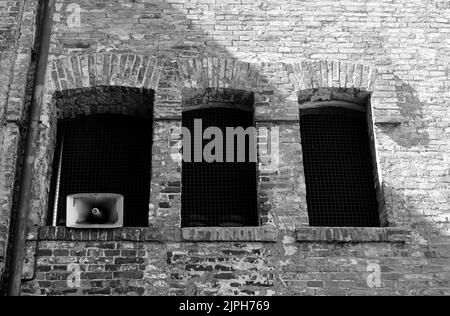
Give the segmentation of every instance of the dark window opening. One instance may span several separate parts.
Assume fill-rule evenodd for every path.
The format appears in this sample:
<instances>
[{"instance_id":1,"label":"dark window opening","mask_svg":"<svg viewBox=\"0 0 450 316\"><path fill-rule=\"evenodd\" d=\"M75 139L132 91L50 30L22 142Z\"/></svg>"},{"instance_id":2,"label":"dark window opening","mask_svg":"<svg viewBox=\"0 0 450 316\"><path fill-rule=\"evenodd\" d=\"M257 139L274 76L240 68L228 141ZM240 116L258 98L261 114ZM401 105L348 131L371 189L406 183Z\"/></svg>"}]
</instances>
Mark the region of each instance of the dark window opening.
<instances>
[{"instance_id":1,"label":"dark window opening","mask_svg":"<svg viewBox=\"0 0 450 316\"><path fill-rule=\"evenodd\" d=\"M118 115L95 115L81 118L58 121L58 138L53 170L52 188L50 198L49 223L53 223L56 218L56 226L64 226L66 222L66 200L68 195L90 193L109 193L120 194L124 196L124 225L130 227L148 227L148 219L150 192L152 137L152 121Z\"/></svg>"},{"instance_id":2,"label":"dark window opening","mask_svg":"<svg viewBox=\"0 0 450 316\"><path fill-rule=\"evenodd\" d=\"M367 120L366 113L339 108L320 108L301 111L301 134L307 193L307 200L310 222L310 226L327 227L380 227L380 222L378 211L378 203L374 183L374 164L371 154Z\"/></svg>"},{"instance_id":3,"label":"dark window opening","mask_svg":"<svg viewBox=\"0 0 450 316\"><path fill-rule=\"evenodd\" d=\"M205 162L204 157L202 162L183 162L182 185L182 227L250 227L259 225L257 202L257 163L250 160L249 150L250 142L247 136L246 157L245 162L230 163L225 161L209 163ZM203 132L209 127L217 127L221 129L224 136L224 145L226 149L226 128L231 127L235 128L240 127L246 129L254 126L254 117L253 112L227 108L212 108L183 112L183 127L188 128L194 136L194 120L202 119ZM235 161L237 161L237 138L235 138ZM211 141L203 141L203 148ZM194 141L191 145L193 154Z\"/></svg>"}]
</instances>

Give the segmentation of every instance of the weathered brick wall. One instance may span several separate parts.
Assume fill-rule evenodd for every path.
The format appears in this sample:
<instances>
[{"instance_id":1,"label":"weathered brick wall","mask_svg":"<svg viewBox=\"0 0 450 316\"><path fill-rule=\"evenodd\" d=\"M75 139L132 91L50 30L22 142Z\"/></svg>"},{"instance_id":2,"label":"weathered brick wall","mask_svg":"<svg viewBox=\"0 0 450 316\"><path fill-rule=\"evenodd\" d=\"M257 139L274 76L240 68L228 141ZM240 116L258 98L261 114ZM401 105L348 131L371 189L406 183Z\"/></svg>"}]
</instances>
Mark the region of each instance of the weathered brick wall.
<instances>
[{"instance_id":1,"label":"weathered brick wall","mask_svg":"<svg viewBox=\"0 0 450 316\"><path fill-rule=\"evenodd\" d=\"M15 62L16 52L16 46L20 33L19 33L22 16L22 12L24 1L16 1L0 0L0 72L0 119L3 123L6 109L6 103L11 77L11 72Z\"/></svg>"},{"instance_id":2,"label":"weathered brick wall","mask_svg":"<svg viewBox=\"0 0 450 316\"><path fill-rule=\"evenodd\" d=\"M14 103L19 105L15 107L24 107L26 100L25 92L35 32L35 21L37 6L37 1L33 0L23 1L0 0L0 7L0 282L3 276L11 214L12 199L21 132L22 118L17 117L11 107Z\"/></svg>"},{"instance_id":3,"label":"weathered brick wall","mask_svg":"<svg viewBox=\"0 0 450 316\"><path fill-rule=\"evenodd\" d=\"M27 295L80 295L84 294L143 295L362 295L381 295L442 294L447 293L448 281L438 265L428 266L431 258L437 254L432 250L425 251L423 256L411 257L411 249L402 242L395 242L389 238L380 238L380 242L347 244L343 243L295 242L303 238L287 234L277 242L229 242L213 243L171 242L169 235L159 236L150 230L99 231L85 235L81 232L69 231L62 228L41 230L41 240L38 244L36 270L32 282L26 282L22 292ZM381 287L372 289L367 286L368 268L375 262L383 273Z\"/></svg>"},{"instance_id":4,"label":"weathered brick wall","mask_svg":"<svg viewBox=\"0 0 450 316\"><path fill-rule=\"evenodd\" d=\"M17 27L19 19L20 3L22 1L14 1L2 0L0 3L0 14L2 18L0 26L0 46L2 50L6 50L9 46L14 45L17 34Z\"/></svg>"},{"instance_id":5,"label":"weathered brick wall","mask_svg":"<svg viewBox=\"0 0 450 316\"><path fill-rule=\"evenodd\" d=\"M15 47L15 37L17 28L17 24L19 16L19 11L20 1L10 1L2 0L0 3L0 18L1 16L0 25L0 121L2 124L1 135L3 135L3 127L4 117L9 81L9 72L12 67L14 60L11 47ZM4 248L1 245L0 248Z\"/></svg>"},{"instance_id":6,"label":"weathered brick wall","mask_svg":"<svg viewBox=\"0 0 450 316\"><path fill-rule=\"evenodd\" d=\"M6 105L7 93L10 80L10 72L14 63L14 55L18 26L20 19L20 7L21 1L12 1L2 0L0 3L0 77L0 120L3 124Z\"/></svg>"},{"instance_id":7,"label":"weathered brick wall","mask_svg":"<svg viewBox=\"0 0 450 316\"><path fill-rule=\"evenodd\" d=\"M124 74L129 67L132 74L135 55L152 55L158 58L159 83L156 90L152 197L150 204L150 231L89 232L43 229L29 240L29 263L25 272L24 293L32 294L227 294L450 294L450 208L450 109L450 4L445 0L343 1L247 1L243 0L73 1L57 1L51 48L56 67L51 63L49 70L57 73L56 79L49 75L47 106L42 117L42 140L51 138L50 114L54 109L51 92L65 87L77 70L67 66L64 57L86 59L87 85L81 82L79 88L91 86L103 72L89 61L99 58L81 56L122 56ZM255 110L258 122L280 127L280 166L278 170L267 170L260 176L260 199L266 206L267 223L279 231L223 232L179 231L180 189L180 168L172 158L172 147L179 139L180 116L186 88L193 87L183 76L183 57L218 56L205 63L219 64L223 60L250 61L258 74L258 85L248 88L256 92ZM378 70L379 78L373 96L375 135L386 203L386 216L391 227L406 227L405 231L339 230L309 229L307 223L296 93L309 87L294 86L301 73L294 67L284 67L305 59L319 62L304 66L318 69L322 76L325 68L332 87L343 87L369 79L356 77L348 65L363 64L358 72L370 74L369 66ZM45 224L46 188L50 159L37 162L38 182L32 220L37 225ZM380 268L382 282L372 289L366 279ZM43 142L40 157L52 157L51 148ZM128 81L113 80L111 84L134 85ZM202 243L209 238L218 242ZM37 253L36 266L32 258Z\"/></svg>"}]
</instances>

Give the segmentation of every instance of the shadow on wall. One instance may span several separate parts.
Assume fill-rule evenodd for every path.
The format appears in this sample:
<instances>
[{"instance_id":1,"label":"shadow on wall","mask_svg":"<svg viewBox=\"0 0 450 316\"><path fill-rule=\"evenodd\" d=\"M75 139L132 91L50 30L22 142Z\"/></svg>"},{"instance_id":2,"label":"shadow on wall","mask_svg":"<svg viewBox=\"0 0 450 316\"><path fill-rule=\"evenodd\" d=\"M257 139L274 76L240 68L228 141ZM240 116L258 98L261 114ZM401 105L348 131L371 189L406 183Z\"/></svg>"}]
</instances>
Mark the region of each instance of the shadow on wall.
<instances>
[{"instance_id":1,"label":"shadow on wall","mask_svg":"<svg viewBox=\"0 0 450 316\"><path fill-rule=\"evenodd\" d=\"M401 226L411 228L414 232L413 234L414 242L419 245L426 246L430 244L450 246L450 222L449 218L438 218L437 212L431 211L417 207L418 204L428 203L425 200L430 198L429 196L417 195L406 195L388 184L384 183L384 192L386 200L386 207L392 218L393 214L395 210L395 221L397 222L397 226Z\"/></svg>"},{"instance_id":2,"label":"shadow on wall","mask_svg":"<svg viewBox=\"0 0 450 316\"><path fill-rule=\"evenodd\" d=\"M408 289L408 295L428 295L437 291L441 288L447 288L449 284L448 272L443 272L441 267L450 264L450 223L449 218L442 219L423 209L417 207L418 201L421 202L429 197L413 195L406 195L398 190L393 188L385 183L384 186L387 208L390 211L394 210L397 217L401 217L400 221L404 223L403 227L407 227L412 229L412 239L413 247L403 249L399 254L400 257L404 257L406 261L402 264L404 269L411 271L410 278L403 281L411 284L411 293ZM415 287L416 283L426 284L426 287L421 286ZM445 289L443 289L441 295L446 295Z\"/></svg>"},{"instance_id":3,"label":"shadow on wall","mask_svg":"<svg viewBox=\"0 0 450 316\"><path fill-rule=\"evenodd\" d=\"M59 33L63 46L56 49L56 53L63 53L67 50L76 51L84 51L88 50L97 52L112 51L131 51L144 54L148 53L152 55L157 54L171 58L181 56L191 57L203 54L220 57L229 56L228 51L213 38L201 29L201 25L211 28L211 20L215 17L208 15L209 3L183 3L183 5L166 0L158 1L152 3L148 1L139 5L144 7L139 7L135 4L121 4L117 1L86 2L81 5L83 31L80 35L79 28L62 28ZM194 20L186 17L186 10L198 11L199 16ZM58 13L63 17L62 22L70 16L63 5Z\"/></svg>"},{"instance_id":4,"label":"shadow on wall","mask_svg":"<svg viewBox=\"0 0 450 316\"><path fill-rule=\"evenodd\" d=\"M386 198L392 203L392 207L396 207L396 213L405 214L405 218L409 221L407 225L413 230L412 235L413 246L411 248L402 250L400 257L408 258L403 264L404 268L411 271L411 275L404 280L412 285L410 294L420 296L441 293L438 295L447 295L445 290L449 285L449 273L441 268L450 265L450 223L448 218L444 219L440 219L436 216L430 215L434 212L427 212L416 206L419 200L427 198L423 196L406 195L395 189L385 185L385 192ZM418 283L426 284L426 287L418 286L414 285Z\"/></svg>"},{"instance_id":5,"label":"shadow on wall","mask_svg":"<svg viewBox=\"0 0 450 316\"><path fill-rule=\"evenodd\" d=\"M223 4L217 9L211 11L211 4L205 3L185 3L181 6L168 0L164 0L156 3L143 3L144 9L139 11L131 4L123 7L120 11L114 14L108 14L112 11L117 11L117 1L111 1L93 4L91 8L83 3L83 22L91 28L81 33L85 38L80 38L77 29L62 29L63 50L93 50L98 52L124 50L131 50L141 53L147 53L151 52L171 58L180 57L193 57L206 55L212 57L235 58L239 55L257 57L258 51L265 52L271 52L272 45L280 38L259 33L271 22L262 20L257 23L248 23L247 19L232 9L232 5ZM424 106L420 101L415 90L408 84L404 82L398 77L394 77L402 122L402 126L394 126L388 125L383 128L385 133L395 141L400 147L410 148L418 146L427 146L429 142L429 136L425 129L423 110ZM234 30L244 31L248 36L258 38L254 53L247 50L247 45L239 46L239 41L244 40L234 37ZM115 14L129 15L133 13L134 22L129 29L127 24L114 23ZM171 89L174 73L167 70L162 79L162 86ZM231 17L236 14L236 20L232 20L229 28L225 23L214 24L215 19L226 15ZM275 87L268 85L264 88L276 98ZM301 54L306 57L310 56L307 44ZM265 78L261 78L266 85L270 81ZM374 37L374 45L378 45L383 41L378 42ZM333 24L326 27L336 28L337 26ZM251 19L252 13L247 17ZM166 65L171 65L169 60Z\"/></svg>"},{"instance_id":6,"label":"shadow on wall","mask_svg":"<svg viewBox=\"0 0 450 316\"><path fill-rule=\"evenodd\" d=\"M394 77L399 109L402 121L402 125L394 127L388 125L388 126L383 127L383 131L393 140L402 147L410 148L418 146L426 146L430 143L429 135L426 130L426 124L424 121L424 105L420 100L416 91L410 85L406 83L397 76Z\"/></svg>"}]
</instances>

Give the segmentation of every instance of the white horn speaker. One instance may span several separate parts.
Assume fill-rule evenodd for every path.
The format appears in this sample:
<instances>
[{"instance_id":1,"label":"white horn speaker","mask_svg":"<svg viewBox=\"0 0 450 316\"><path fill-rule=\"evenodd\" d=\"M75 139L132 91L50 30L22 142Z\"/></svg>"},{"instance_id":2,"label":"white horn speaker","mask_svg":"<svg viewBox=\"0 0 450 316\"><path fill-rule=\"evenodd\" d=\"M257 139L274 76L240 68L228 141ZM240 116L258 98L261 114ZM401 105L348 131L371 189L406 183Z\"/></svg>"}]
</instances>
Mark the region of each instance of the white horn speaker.
<instances>
[{"instance_id":1,"label":"white horn speaker","mask_svg":"<svg viewBox=\"0 0 450 316\"><path fill-rule=\"evenodd\" d=\"M124 196L117 194L91 193L87 194L81 194L71 195L67 197L67 227L72 228L93 228L106 229L119 228L123 227Z\"/></svg>"}]
</instances>

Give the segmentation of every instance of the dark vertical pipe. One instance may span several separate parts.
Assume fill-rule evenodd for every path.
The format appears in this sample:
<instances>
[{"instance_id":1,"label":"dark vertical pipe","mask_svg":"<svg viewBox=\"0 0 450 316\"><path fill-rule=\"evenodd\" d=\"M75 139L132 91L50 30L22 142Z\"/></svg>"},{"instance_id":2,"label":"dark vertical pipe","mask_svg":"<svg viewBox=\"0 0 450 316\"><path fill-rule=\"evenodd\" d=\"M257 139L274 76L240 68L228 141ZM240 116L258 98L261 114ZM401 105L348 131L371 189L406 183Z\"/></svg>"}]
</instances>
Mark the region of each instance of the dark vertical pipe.
<instances>
[{"instance_id":1,"label":"dark vertical pipe","mask_svg":"<svg viewBox=\"0 0 450 316\"><path fill-rule=\"evenodd\" d=\"M55 0L41 0L41 9L43 5L43 13L42 24L40 27L40 35L38 38L40 42L37 65L35 76L34 85L33 98L31 104L30 115L28 125L28 133L25 145L24 157L18 202L16 213L16 219L14 229L13 243L11 248L10 275L8 286L8 296L20 296L22 268L23 270L23 259L26 241L29 213L31 206L33 169L35 159L37 139L39 131L39 121L43 102L45 82L49 53L53 14L55 4Z\"/></svg>"}]
</instances>

